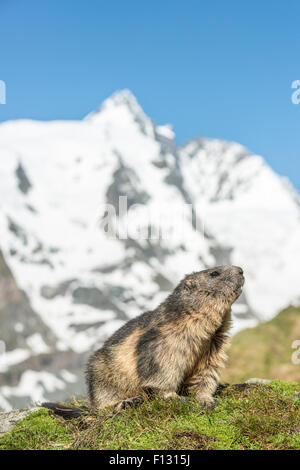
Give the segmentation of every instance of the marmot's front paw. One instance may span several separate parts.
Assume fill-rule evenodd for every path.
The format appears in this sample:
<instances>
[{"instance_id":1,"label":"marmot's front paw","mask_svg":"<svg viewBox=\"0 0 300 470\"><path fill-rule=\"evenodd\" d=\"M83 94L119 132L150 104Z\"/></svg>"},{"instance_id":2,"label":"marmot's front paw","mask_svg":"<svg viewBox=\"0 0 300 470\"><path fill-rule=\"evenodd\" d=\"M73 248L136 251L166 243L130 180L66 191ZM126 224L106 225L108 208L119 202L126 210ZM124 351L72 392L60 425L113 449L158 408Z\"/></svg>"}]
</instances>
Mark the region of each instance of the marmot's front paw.
<instances>
[{"instance_id":1,"label":"marmot's front paw","mask_svg":"<svg viewBox=\"0 0 300 470\"><path fill-rule=\"evenodd\" d=\"M178 396L175 398L181 402L185 403L189 403L191 401L191 397L178 395Z\"/></svg>"},{"instance_id":2,"label":"marmot's front paw","mask_svg":"<svg viewBox=\"0 0 300 470\"><path fill-rule=\"evenodd\" d=\"M140 396L136 396L136 397L129 398L122 401L118 404L115 406L116 411L120 411L128 407L132 407L136 406L144 401L144 397Z\"/></svg>"},{"instance_id":3,"label":"marmot's front paw","mask_svg":"<svg viewBox=\"0 0 300 470\"><path fill-rule=\"evenodd\" d=\"M204 396L199 396L196 398L199 405L208 409L211 409L215 407L219 404L219 400L210 396L206 395L205 396L203 395Z\"/></svg>"},{"instance_id":4,"label":"marmot's front paw","mask_svg":"<svg viewBox=\"0 0 300 470\"><path fill-rule=\"evenodd\" d=\"M177 393L173 392L166 392L163 394L163 398L167 400L175 400L184 402L188 402L190 401L190 397L179 395Z\"/></svg>"}]
</instances>

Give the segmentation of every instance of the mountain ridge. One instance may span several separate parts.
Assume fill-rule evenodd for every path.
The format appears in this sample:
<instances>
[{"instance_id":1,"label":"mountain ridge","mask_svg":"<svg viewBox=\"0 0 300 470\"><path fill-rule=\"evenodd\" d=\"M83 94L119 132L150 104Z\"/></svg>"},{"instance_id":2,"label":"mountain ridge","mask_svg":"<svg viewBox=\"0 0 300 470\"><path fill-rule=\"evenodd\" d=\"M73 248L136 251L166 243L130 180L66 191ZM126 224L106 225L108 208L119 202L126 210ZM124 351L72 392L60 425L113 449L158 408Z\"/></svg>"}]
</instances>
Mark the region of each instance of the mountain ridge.
<instances>
[{"instance_id":1,"label":"mountain ridge","mask_svg":"<svg viewBox=\"0 0 300 470\"><path fill-rule=\"evenodd\" d=\"M116 93L94 112L81 121L19 121L0 124L0 249L20 289L25 292L32 308L56 338L53 355L62 354L66 359L52 369L49 376L41 375L44 357L28 355L26 369L32 364L35 384L41 380L41 396L45 399L79 387L74 378L78 375L83 357L102 343L108 335L130 318L156 306L186 273L219 264L238 264L243 266L247 280L243 295L233 309L233 332L269 319L288 304L300 301L297 277L299 260L295 254L300 253L300 198L259 156L253 155L239 144L201 137L177 148L171 126L157 126L146 115L130 91ZM112 221L105 216L108 207L115 210L117 217L111 228L111 235L116 235L116 224L130 231L127 237L110 237L103 227ZM7 402L14 404L19 394L15 381L13 386L0 388L0 392ZM119 199L126 196L129 211L125 218L119 214ZM65 380L64 363L72 372L71 382ZM22 379L21 364L12 366L18 369L19 383ZM30 352L30 345L23 344L24 354ZM184 211L189 204L191 209L186 215ZM141 236L146 233L154 237Z\"/></svg>"}]
</instances>

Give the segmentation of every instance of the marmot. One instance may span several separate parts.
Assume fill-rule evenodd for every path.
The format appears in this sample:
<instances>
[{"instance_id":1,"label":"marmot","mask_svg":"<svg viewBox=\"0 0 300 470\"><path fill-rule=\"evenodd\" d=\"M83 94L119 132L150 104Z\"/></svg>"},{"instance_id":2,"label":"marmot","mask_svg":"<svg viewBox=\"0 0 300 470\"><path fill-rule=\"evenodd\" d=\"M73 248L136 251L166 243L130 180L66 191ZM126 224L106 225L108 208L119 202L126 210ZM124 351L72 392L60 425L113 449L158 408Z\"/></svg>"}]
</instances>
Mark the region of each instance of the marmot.
<instances>
[{"instance_id":1,"label":"marmot","mask_svg":"<svg viewBox=\"0 0 300 470\"><path fill-rule=\"evenodd\" d=\"M184 385L193 393L200 405L213 406L214 402L213 395L219 382L219 372L226 358L225 347L228 338L227 333L230 326L231 306L241 293L244 282L243 270L239 267L231 266L221 266L187 275L161 305L154 310L146 312L129 321L112 335L99 350L94 353L89 360L86 373L90 405L94 412L108 406L115 406L119 409L143 401L143 392L153 391L165 398L181 398L178 394Z\"/></svg>"}]
</instances>

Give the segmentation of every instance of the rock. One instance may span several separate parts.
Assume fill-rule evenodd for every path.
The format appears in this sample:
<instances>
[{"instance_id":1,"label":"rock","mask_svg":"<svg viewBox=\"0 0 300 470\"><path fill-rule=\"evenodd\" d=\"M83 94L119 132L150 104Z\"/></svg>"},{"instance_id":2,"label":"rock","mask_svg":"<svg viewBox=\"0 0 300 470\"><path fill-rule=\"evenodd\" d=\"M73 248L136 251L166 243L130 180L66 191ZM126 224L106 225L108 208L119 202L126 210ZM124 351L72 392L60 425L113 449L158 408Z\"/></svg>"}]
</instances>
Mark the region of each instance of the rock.
<instances>
[{"instance_id":1,"label":"rock","mask_svg":"<svg viewBox=\"0 0 300 470\"><path fill-rule=\"evenodd\" d=\"M256 378L251 378L244 382L247 384L258 384L265 385L271 382L272 381L268 379Z\"/></svg>"},{"instance_id":2,"label":"rock","mask_svg":"<svg viewBox=\"0 0 300 470\"><path fill-rule=\"evenodd\" d=\"M16 424L22 420L27 416L33 412L38 410L39 408L35 407L34 408L19 410L15 410L8 412L4 412L0 413L0 436L12 430Z\"/></svg>"}]
</instances>

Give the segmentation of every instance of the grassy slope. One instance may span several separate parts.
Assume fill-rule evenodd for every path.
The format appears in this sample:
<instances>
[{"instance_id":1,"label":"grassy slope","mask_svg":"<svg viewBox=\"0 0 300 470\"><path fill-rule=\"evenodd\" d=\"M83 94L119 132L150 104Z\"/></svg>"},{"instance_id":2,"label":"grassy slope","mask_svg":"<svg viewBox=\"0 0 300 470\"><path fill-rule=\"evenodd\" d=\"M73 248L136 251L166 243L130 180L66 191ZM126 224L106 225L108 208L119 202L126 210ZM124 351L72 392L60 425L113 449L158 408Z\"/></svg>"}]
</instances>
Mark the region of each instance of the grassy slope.
<instances>
[{"instance_id":1,"label":"grassy slope","mask_svg":"<svg viewBox=\"0 0 300 470\"><path fill-rule=\"evenodd\" d=\"M291 347L294 340L300 340L300 308L292 307L285 310L269 322L261 324L254 328L243 330L234 337L229 352L229 360L222 376L222 379L231 383L244 381L250 377L256 377L294 381L300 381L300 365L293 364L291 359L292 353L296 350Z\"/></svg>"},{"instance_id":2,"label":"grassy slope","mask_svg":"<svg viewBox=\"0 0 300 470\"><path fill-rule=\"evenodd\" d=\"M275 381L268 385L234 385L221 389L219 393L219 405L212 410L201 409L192 398L187 402L170 401L155 399L149 400L133 409L128 409L112 417L111 410L105 410L96 417L89 415L67 422L52 415L46 410L37 411L16 426L13 431L0 438L0 449L153 449L157 450L166 449L186 450L191 449L300 449L300 398L295 392L299 390L299 384Z\"/></svg>"}]
</instances>

